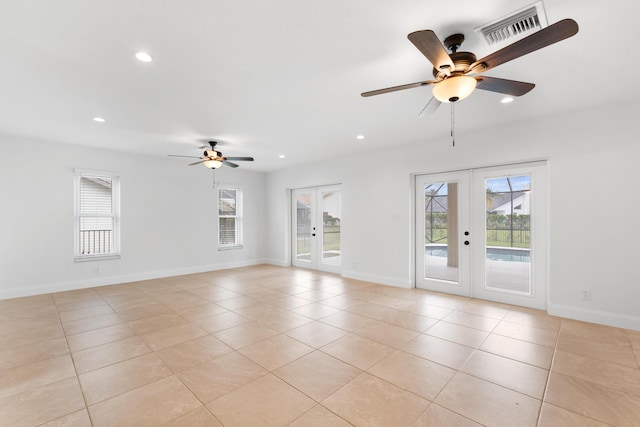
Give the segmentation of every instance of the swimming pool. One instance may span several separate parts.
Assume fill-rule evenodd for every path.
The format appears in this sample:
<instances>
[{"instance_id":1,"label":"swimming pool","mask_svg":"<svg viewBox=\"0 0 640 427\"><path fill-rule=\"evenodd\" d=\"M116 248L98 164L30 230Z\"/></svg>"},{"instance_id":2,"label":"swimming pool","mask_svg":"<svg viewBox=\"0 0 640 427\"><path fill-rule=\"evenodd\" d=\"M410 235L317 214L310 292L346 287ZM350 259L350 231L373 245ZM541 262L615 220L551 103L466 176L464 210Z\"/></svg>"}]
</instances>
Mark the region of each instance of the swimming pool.
<instances>
[{"instance_id":1,"label":"swimming pool","mask_svg":"<svg viewBox=\"0 0 640 427\"><path fill-rule=\"evenodd\" d=\"M487 259L495 261L520 262L530 262L530 249L495 247L487 247ZM447 246L443 245L427 245L425 248L425 256L446 257L447 255Z\"/></svg>"}]
</instances>

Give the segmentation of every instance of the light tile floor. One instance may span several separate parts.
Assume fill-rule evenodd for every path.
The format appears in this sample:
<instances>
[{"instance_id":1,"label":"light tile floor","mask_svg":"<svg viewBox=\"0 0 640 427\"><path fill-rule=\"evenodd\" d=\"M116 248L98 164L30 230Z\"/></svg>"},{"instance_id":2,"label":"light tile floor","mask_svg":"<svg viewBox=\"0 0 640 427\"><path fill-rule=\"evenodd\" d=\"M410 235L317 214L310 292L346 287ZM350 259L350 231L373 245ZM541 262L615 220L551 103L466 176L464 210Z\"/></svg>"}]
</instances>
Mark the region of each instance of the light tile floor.
<instances>
[{"instance_id":1,"label":"light tile floor","mask_svg":"<svg viewBox=\"0 0 640 427\"><path fill-rule=\"evenodd\" d=\"M0 426L288 426L548 426L640 426L640 332L607 327L548 316L543 312L414 289L398 289L306 270L268 266L257 266L0 301Z\"/></svg>"}]
</instances>

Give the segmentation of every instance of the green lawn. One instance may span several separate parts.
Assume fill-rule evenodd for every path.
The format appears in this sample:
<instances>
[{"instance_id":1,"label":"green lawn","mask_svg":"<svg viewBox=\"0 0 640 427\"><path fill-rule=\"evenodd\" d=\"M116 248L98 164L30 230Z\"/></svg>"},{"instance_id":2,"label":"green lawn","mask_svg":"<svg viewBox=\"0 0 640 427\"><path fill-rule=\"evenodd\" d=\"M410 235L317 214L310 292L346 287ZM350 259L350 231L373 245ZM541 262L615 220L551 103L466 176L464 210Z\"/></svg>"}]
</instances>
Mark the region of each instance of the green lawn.
<instances>
[{"instance_id":1,"label":"green lawn","mask_svg":"<svg viewBox=\"0 0 640 427\"><path fill-rule=\"evenodd\" d=\"M530 248L530 230L513 230L513 243L512 245L510 230L487 230L487 246L515 247L518 248Z\"/></svg>"},{"instance_id":2,"label":"green lawn","mask_svg":"<svg viewBox=\"0 0 640 427\"><path fill-rule=\"evenodd\" d=\"M323 246L325 251L330 250L340 250L340 226L324 226Z\"/></svg>"},{"instance_id":3,"label":"green lawn","mask_svg":"<svg viewBox=\"0 0 640 427\"><path fill-rule=\"evenodd\" d=\"M340 226L324 226L323 245L325 251L334 250L340 250ZM296 253L297 255L310 253L311 251L310 244L311 246L311 239L307 236L297 236L297 244Z\"/></svg>"}]
</instances>

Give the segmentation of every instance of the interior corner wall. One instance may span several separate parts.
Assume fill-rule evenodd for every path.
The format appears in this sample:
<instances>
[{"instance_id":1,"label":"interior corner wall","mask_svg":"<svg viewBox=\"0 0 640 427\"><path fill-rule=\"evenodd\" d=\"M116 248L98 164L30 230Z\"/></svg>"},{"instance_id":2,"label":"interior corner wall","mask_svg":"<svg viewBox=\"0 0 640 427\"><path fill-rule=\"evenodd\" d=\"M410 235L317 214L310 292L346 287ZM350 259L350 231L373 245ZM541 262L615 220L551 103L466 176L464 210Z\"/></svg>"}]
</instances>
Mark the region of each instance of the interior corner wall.
<instances>
[{"instance_id":1,"label":"interior corner wall","mask_svg":"<svg viewBox=\"0 0 640 427\"><path fill-rule=\"evenodd\" d=\"M639 208L637 184L640 180L640 141L635 126L640 113L640 102L632 102L612 109L606 108L589 109L469 132L458 132L456 147L451 147L449 136L416 144L386 147L394 156L384 167L370 168L372 164L380 165L376 149L369 154L345 155L336 160L320 162L267 174L268 212L268 260L274 264L289 265L290 254L287 189L342 182L342 276L406 287L414 287L412 181L414 175L543 159L549 161L549 222L550 226L548 312L555 315L640 330L640 288L637 284L637 259L640 252L640 223L637 219ZM581 301L582 290L591 290L591 301Z\"/></svg>"},{"instance_id":2,"label":"interior corner wall","mask_svg":"<svg viewBox=\"0 0 640 427\"><path fill-rule=\"evenodd\" d=\"M107 150L61 144L2 135L0 139L0 197L2 201L0 212L0 299L124 282L264 263L267 251L265 235L266 223L265 174L238 169L221 168L215 172L215 181L243 186L243 249L218 251L216 193L213 188L213 172L202 167L189 167L178 159L138 155ZM117 172L121 178L121 259L74 263L74 173L73 168Z\"/></svg>"}]
</instances>

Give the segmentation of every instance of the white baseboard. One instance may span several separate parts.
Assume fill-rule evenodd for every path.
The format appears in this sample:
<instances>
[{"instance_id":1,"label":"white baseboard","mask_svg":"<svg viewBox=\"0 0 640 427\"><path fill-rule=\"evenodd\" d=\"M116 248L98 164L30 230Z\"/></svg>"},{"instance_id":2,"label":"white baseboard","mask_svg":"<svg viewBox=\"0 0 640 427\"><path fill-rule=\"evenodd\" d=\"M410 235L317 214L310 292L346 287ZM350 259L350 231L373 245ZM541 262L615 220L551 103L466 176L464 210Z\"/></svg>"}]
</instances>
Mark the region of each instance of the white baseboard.
<instances>
[{"instance_id":1,"label":"white baseboard","mask_svg":"<svg viewBox=\"0 0 640 427\"><path fill-rule=\"evenodd\" d=\"M269 259L264 261L266 262L264 263L271 265L282 267L291 267L291 262L288 260L283 260Z\"/></svg>"},{"instance_id":2,"label":"white baseboard","mask_svg":"<svg viewBox=\"0 0 640 427\"><path fill-rule=\"evenodd\" d=\"M553 304L549 303L547 310L548 314L560 317L600 324L616 327L640 331L640 317L583 308Z\"/></svg>"},{"instance_id":3,"label":"white baseboard","mask_svg":"<svg viewBox=\"0 0 640 427\"><path fill-rule=\"evenodd\" d=\"M396 278L364 273L350 270L342 270L341 275L342 277L371 282L386 285L403 288L410 288L415 287L410 279L403 280Z\"/></svg>"},{"instance_id":4,"label":"white baseboard","mask_svg":"<svg viewBox=\"0 0 640 427\"><path fill-rule=\"evenodd\" d=\"M193 274L226 269L244 267L269 263L269 261L264 259L254 259L207 265L194 266L165 270L161 270L128 274L115 276L111 276L93 277L89 279L53 283L40 285L24 286L18 288L0 289L0 300L67 291L139 281Z\"/></svg>"}]
</instances>

